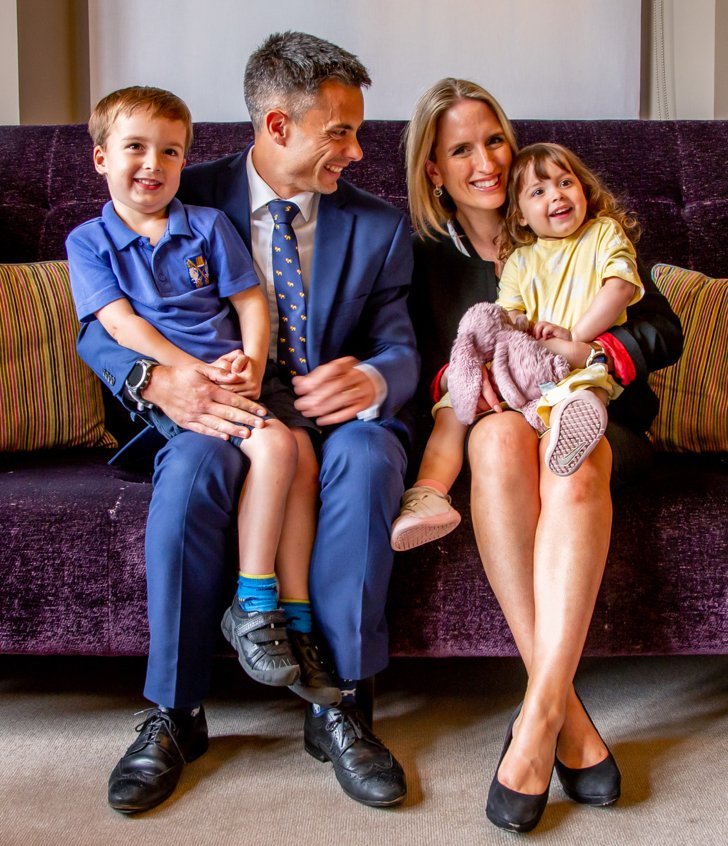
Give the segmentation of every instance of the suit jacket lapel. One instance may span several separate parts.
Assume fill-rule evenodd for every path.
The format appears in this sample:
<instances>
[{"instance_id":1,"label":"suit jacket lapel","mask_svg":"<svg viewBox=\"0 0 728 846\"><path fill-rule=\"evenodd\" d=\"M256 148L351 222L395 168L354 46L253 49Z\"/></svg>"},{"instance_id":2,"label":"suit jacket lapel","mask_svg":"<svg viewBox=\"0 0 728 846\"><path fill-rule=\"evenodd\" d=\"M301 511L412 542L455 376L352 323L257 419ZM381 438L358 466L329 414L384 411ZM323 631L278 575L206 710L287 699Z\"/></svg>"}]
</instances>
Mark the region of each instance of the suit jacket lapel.
<instances>
[{"instance_id":1,"label":"suit jacket lapel","mask_svg":"<svg viewBox=\"0 0 728 846\"><path fill-rule=\"evenodd\" d=\"M216 197L216 206L227 214L240 234L249 250L251 249L251 233L248 178L246 168L246 161L251 147L249 147L230 162L227 168L221 171L217 176Z\"/></svg>"},{"instance_id":2,"label":"suit jacket lapel","mask_svg":"<svg viewBox=\"0 0 728 846\"><path fill-rule=\"evenodd\" d=\"M309 364L312 369L321 363L322 347L327 321L333 310L333 306L336 296L340 289L340 283L345 271L345 261L354 221L353 216L342 207L342 199L337 193L330 195L321 195L317 221L312 270L308 298L308 317L309 323L307 349Z\"/></svg>"}]
</instances>

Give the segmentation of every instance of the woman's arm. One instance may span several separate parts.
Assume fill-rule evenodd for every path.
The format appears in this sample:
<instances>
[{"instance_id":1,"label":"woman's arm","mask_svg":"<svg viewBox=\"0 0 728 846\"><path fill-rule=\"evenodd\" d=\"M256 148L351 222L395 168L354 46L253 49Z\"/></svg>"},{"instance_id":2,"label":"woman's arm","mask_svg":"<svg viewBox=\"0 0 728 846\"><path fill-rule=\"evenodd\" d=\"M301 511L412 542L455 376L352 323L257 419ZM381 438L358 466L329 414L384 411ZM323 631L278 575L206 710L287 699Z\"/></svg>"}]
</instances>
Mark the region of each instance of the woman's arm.
<instances>
[{"instance_id":1,"label":"woman's arm","mask_svg":"<svg viewBox=\"0 0 728 846\"><path fill-rule=\"evenodd\" d=\"M634 379L645 380L649 373L668 366L676 361L681 356L683 345L683 336L681 324L665 297L657 288L644 264L638 260L638 267L645 290L645 295L640 301L627 309L627 321L623 324L609 329L605 334L623 348L634 364Z\"/></svg>"}]
</instances>

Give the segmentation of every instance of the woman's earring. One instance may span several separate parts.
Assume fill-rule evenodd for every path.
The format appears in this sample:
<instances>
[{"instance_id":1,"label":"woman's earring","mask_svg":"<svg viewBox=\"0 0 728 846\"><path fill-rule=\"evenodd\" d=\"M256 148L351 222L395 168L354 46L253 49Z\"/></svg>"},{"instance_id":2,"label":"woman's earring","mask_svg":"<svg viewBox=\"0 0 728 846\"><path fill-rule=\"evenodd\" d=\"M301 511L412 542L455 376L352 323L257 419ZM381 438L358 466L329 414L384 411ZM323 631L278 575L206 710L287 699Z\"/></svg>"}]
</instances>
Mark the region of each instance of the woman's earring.
<instances>
[{"instance_id":1,"label":"woman's earring","mask_svg":"<svg viewBox=\"0 0 728 846\"><path fill-rule=\"evenodd\" d=\"M434 197L438 198L442 197L443 193L444 193L442 187L440 186L435 186L434 190L433 188L433 193Z\"/></svg>"}]
</instances>

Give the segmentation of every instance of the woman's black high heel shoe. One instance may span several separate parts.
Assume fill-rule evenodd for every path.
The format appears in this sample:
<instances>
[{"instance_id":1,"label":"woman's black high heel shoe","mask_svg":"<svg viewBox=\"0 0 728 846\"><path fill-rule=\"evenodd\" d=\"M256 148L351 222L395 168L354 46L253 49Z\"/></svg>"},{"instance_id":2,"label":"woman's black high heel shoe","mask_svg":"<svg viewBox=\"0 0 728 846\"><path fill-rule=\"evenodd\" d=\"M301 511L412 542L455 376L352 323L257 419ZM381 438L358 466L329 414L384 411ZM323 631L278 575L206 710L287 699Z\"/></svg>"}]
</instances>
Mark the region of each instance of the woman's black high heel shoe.
<instances>
[{"instance_id":1,"label":"woman's black high heel shoe","mask_svg":"<svg viewBox=\"0 0 728 846\"><path fill-rule=\"evenodd\" d=\"M565 794L574 801L591 806L607 806L617 801L621 793L621 774L612 753L607 747L608 754L606 758L594 765L588 767L573 769L566 766L556 756L555 763L555 769ZM576 694L587 716L597 732L599 734L580 697Z\"/></svg>"},{"instance_id":2,"label":"woman's black high heel shoe","mask_svg":"<svg viewBox=\"0 0 728 846\"><path fill-rule=\"evenodd\" d=\"M499 767L512 741L513 726L522 708L522 703L514 713L509 724L505 741L497 767L495 775L490 786L486 808L486 816L492 823L501 828L517 832L527 832L533 829L541 819L548 800L550 781L545 791L537 795L520 793L501 784L497 777Z\"/></svg>"}]
</instances>

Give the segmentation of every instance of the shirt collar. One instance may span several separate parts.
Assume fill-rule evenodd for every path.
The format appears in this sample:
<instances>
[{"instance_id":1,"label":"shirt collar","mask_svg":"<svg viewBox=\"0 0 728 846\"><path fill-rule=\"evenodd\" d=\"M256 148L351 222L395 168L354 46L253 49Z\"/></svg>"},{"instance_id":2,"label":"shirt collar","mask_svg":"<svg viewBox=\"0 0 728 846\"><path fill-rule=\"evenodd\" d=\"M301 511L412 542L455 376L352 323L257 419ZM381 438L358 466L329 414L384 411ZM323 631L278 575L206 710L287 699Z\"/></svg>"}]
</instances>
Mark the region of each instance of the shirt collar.
<instances>
[{"instance_id":1,"label":"shirt collar","mask_svg":"<svg viewBox=\"0 0 728 846\"><path fill-rule=\"evenodd\" d=\"M114 209L113 202L109 200L102 209L102 220L116 248L120 250L125 248L142 237L125 224ZM192 232L189 226L186 213L183 205L177 198L173 198L168 208L168 220L166 234L173 236L191 236Z\"/></svg>"},{"instance_id":2,"label":"shirt collar","mask_svg":"<svg viewBox=\"0 0 728 846\"><path fill-rule=\"evenodd\" d=\"M251 215L258 216L268 212L267 204L272 200L280 198L258 173L254 166L251 147L246 160L246 168L248 180ZM304 221L308 222L313 212L316 196L315 192L302 192L286 199L296 204Z\"/></svg>"}]
</instances>

